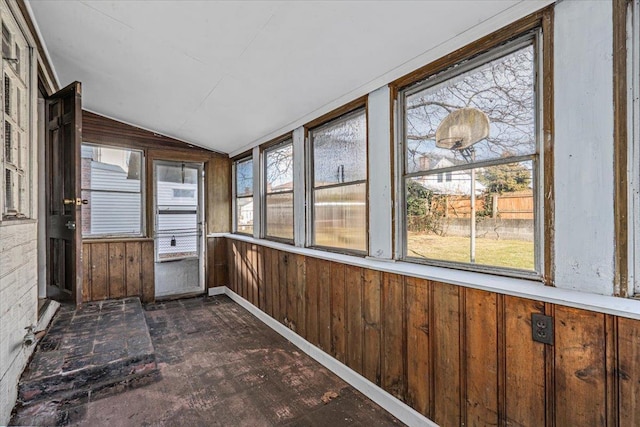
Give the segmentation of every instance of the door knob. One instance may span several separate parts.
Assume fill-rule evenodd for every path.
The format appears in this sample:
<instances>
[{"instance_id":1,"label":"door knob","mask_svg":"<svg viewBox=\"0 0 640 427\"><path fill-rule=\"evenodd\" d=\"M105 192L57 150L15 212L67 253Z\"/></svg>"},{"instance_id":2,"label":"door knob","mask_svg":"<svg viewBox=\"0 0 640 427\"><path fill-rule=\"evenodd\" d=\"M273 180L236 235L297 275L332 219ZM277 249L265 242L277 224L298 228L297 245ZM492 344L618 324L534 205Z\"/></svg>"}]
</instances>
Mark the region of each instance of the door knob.
<instances>
[{"instance_id":1,"label":"door knob","mask_svg":"<svg viewBox=\"0 0 640 427\"><path fill-rule=\"evenodd\" d=\"M75 230L76 228L76 223L73 221L66 221L68 222L64 225L70 230Z\"/></svg>"},{"instance_id":2,"label":"door knob","mask_svg":"<svg viewBox=\"0 0 640 427\"><path fill-rule=\"evenodd\" d=\"M77 206L85 205L89 203L87 199L75 198L77 199L68 199L64 198L63 201L64 205L70 205L74 204Z\"/></svg>"}]
</instances>

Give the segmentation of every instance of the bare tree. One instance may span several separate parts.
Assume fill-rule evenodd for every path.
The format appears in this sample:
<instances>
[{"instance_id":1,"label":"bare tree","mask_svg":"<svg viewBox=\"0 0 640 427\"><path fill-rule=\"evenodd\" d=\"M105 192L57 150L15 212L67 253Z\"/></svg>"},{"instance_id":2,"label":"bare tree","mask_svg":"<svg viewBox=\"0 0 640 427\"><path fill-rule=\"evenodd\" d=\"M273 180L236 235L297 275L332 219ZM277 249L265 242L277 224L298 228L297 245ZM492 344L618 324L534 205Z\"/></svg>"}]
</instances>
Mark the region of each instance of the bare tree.
<instances>
[{"instance_id":1,"label":"bare tree","mask_svg":"<svg viewBox=\"0 0 640 427\"><path fill-rule=\"evenodd\" d=\"M428 169L430 166L424 163L444 157L450 158L454 163L461 162L460 152L435 148L435 132L440 123L450 112L467 107L475 107L486 113L490 120L491 126L490 137L474 145L478 161L535 153L535 79L533 46L528 46L409 96L406 102L406 134L407 156L409 172Z\"/></svg>"},{"instance_id":2,"label":"bare tree","mask_svg":"<svg viewBox=\"0 0 640 427\"><path fill-rule=\"evenodd\" d=\"M283 189L292 190L293 188L293 148L291 143L290 143L274 149L267 152L266 158L267 188L270 189L279 187L283 187Z\"/></svg>"}]
</instances>

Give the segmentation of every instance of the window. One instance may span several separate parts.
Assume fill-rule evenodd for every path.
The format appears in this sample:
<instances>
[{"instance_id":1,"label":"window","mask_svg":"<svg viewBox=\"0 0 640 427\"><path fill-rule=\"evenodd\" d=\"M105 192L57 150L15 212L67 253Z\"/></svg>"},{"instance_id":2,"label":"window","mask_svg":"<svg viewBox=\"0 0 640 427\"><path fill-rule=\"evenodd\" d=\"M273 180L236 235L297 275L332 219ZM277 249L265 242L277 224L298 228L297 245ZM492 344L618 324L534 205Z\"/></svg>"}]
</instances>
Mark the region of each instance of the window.
<instances>
[{"instance_id":1,"label":"window","mask_svg":"<svg viewBox=\"0 0 640 427\"><path fill-rule=\"evenodd\" d=\"M201 166L197 164L155 161L154 170L156 215L155 220L156 262L198 257L200 244L199 205L198 187L203 175Z\"/></svg>"},{"instance_id":2,"label":"window","mask_svg":"<svg viewBox=\"0 0 640 427\"><path fill-rule=\"evenodd\" d=\"M312 187L311 191L312 203L312 232L311 245L335 248L364 252L367 250L367 153L366 115L364 110L360 110L338 119L310 131L310 138L312 165Z\"/></svg>"},{"instance_id":3,"label":"window","mask_svg":"<svg viewBox=\"0 0 640 427\"><path fill-rule=\"evenodd\" d=\"M402 107L402 183L404 216L402 257L409 260L477 269L489 267L509 270L516 274L540 274L537 231L540 220L538 213L540 164L539 151L537 69L536 47L539 35L535 33L465 62L399 92L399 103Z\"/></svg>"},{"instance_id":4,"label":"window","mask_svg":"<svg viewBox=\"0 0 640 427\"><path fill-rule=\"evenodd\" d=\"M235 162L235 231L240 233L253 234L253 158L250 157Z\"/></svg>"},{"instance_id":5,"label":"window","mask_svg":"<svg viewBox=\"0 0 640 427\"><path fill-rule=\"evenodd\" d=\"M266 149L264 153L265 163L265 221L265 236L288 241L292 241L294 236L293 207L293 145L291 139Z\"/></svg>"},{"instance_id":6,"label":"window","mask_svg":"<svg viewBox=\"0 0 640 427\"><path fill-rule=\"evenodd\" d=\"M81 176L82 198L88 200L88 204L82 207L82 234L86 237L125 235L138 236L142 234L142 152L137 150L82 144L81 153Z\"/></svg>"},{"instance_id":7,"label":"window","mask_svg":"<svg viewBox=\"0 0 640 427\"><path fill-rule=\"evenodd\" d=\"M3 196L0 202L3 219L29 218L31 209L31 195L30 188L31 176L30 139L25 118L29 107L22 94L28 94L27 86L29 81L25 72L28 67L18 67L18 56L22 60L22 52L27 50L27 44L13 21L3 19L2 26L2 51L3 59L2 63L3 87L2 118L1 122L4 142L0 158L1 178L3 182Z\"/></svg>"},{"instance_id":8,"label":"window","mask_svg":"<svg viewBox=\"0 0 640 427\"><path fill-rule=\"evenodd\" d=\"M3 21L2 26L2 53L3 57L11 57L12 54L11 49L11 33L9 29L6 24Z\"/></svg>"}]
</instances>

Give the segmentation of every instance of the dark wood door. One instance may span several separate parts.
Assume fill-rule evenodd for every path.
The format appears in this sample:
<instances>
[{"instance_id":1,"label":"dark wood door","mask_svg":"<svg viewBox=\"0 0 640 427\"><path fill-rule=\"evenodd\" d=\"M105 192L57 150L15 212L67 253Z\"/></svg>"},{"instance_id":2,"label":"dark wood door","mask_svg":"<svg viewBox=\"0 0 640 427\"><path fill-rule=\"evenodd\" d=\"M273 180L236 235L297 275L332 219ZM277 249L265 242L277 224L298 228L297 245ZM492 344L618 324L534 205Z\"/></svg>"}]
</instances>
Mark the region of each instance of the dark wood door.
<instances>
[{"instance_id":1,"label":"dark wood door","mask_svg":"<svg viewBox=\"0 0 640 427\"><path fill-rule=\"evenodd\" d=\"M81 194L80 157L82 117L81 102L81 83L75 82L47 98L45 112L46 129L47 199L47 245L48 277L47 296L54 299L73 301L80 305L82 292L82 260L81 211L82 205Z\"/></svg>"}]
</instances>

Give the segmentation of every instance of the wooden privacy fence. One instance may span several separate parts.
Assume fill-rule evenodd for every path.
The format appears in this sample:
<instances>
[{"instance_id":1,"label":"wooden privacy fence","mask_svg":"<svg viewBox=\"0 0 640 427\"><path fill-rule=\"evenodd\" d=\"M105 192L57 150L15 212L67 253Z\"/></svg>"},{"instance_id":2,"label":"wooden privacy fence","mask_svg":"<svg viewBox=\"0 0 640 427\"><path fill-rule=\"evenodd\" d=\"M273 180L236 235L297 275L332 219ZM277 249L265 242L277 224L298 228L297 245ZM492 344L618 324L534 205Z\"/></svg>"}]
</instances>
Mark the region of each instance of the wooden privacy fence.
<instances>
[{"instance_id":1,"label":"wooden privacy fence","mask_svg":"<svg viewBox=\"0 0 640 427\"><path fill-rule=\"evenodd\" d=\"M533 219L534 203L532 192L524 192L499 194L495 193L476 197L476 215L486 217L506 219ZM435 214L439 214L447 218L468 218L471 214L471 203L470 196L465 195L461 196L455 195L439 195L434 197L436 203L432 202L431 213Z\"/></svg>"},{"instance_id":2,"label":"wooden privacy fence","mask_svg":"<svg viewBox=\"0 0 640 427\"><path fill-rule=\"evenodd\" d=\"M477 197L475 202L476 208L476 218L487 218L505 220L534 220L534 199L531 191L513 193L491 194ZM434 229L434 221L439 221L443 219L462 219L471 217L471 201L469 195L434 195L430 202L426 201L427 205L426 215L418 216L408 216L407 221L408 230L417 232Z\"/></svg>"}]
</instances>

